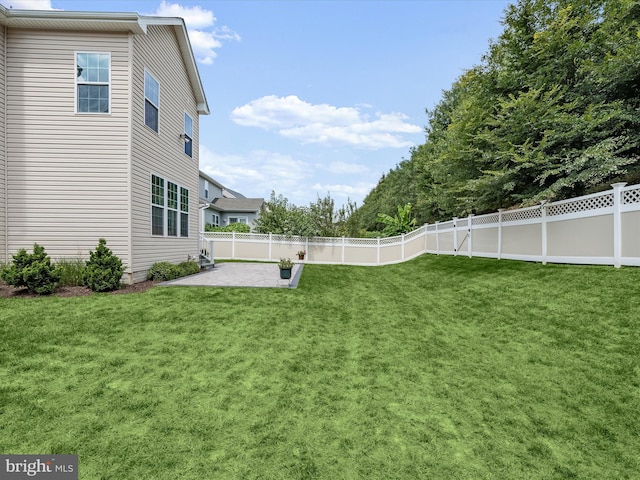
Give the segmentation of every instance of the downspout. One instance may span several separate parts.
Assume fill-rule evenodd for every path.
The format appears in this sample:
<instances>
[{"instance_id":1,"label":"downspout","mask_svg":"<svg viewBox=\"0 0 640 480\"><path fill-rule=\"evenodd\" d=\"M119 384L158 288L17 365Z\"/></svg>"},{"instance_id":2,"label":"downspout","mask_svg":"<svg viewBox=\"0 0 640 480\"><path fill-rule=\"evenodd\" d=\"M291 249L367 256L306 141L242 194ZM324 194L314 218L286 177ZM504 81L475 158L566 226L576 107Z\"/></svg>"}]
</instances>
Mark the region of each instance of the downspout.
<instances>
[{"instance_id":1,"label":"downspout","mask_svg":"<svg viewBox=\"0 0 640 480\"><path fill-rule=\"evenodd\" d=\"M4 105L3 120L4 130L3 135L4 175L4 240L4 262L7 262L9 258L8 251L8 235L9 231L8 226L8 183L7 132L7 77L6 73L7 57L7 27L5 24L3 34L4 38L3 47L4 77L3 93L2 91Z\"/></svg>"},{"instance_id":2,"label":"downspout","mask_svg":"<svg viewBox=\"0 0 640 480\"><path fill-rule=\"evenodd\" d=\"M199 225L200 227L200 233L204 233L205 231L205 224L206 226L205 219L206 221L205 214L205 210L209 208L211 204L209 203L205 203L199 207L200 211Z\"/></svg>"},{"instance_id":3,"label":"downspout","mask_svg":"<svg viewBox=\"0 0 640 480\"><path fill-rule=\"evenodd\" d=\"M133 194L132 190L133 186L133 144L132 140L133 134L133 106L134 102L133 97L133 66L134 56L133 52L134 46L133 33L128 32L128 74L129 80L128 89L129 95L128 110L128 131L127 140L128 144L127 181L128 214L127 225L128 234L127 251L129 261L127 266L126 275L130 284L134 284L134 267L133 244L134 240L133 227ZM114 88L112 83L111 88Z\"/></svg>"}]
</instances>

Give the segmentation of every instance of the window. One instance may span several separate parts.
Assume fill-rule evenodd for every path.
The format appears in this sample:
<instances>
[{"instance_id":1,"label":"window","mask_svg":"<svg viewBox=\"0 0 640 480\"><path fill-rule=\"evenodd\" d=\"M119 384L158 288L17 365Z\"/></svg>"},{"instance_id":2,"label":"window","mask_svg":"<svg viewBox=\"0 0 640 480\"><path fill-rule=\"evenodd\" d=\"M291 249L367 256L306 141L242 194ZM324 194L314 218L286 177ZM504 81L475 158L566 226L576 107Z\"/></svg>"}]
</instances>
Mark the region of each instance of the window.
<instances>
[{"instance_id":1,"label":"window","mask_svg":"<svg viewBox=\"0 0 640 480\"><path fill-rule=\"evenodd\" d=\"M192 157L193 121L189 115L185 113L184 116L184 151L188 156Z\"/></svg>"},{"instance_id":2,"label":"window","mask_svg":"<svg viewBox=\"0 0 640 480\"><path fill-rule=\"evenodd\" d=\"M220 219L219 215L215 214L213 214L212 217L213 225L215 226L219 226L220 224Z\"/></svg>"},{"instance_id":3,"label":"window","mask_svg":"<svg viewBox=\"0 0 640 480\"><path fill-rule=\"evenodd\" d=\"M209 197L209 183L206 179L204 182L204 195L205 199L208 199Z\"/></svg>"},{"instance_id":4,"label":"window","mask_svg":"<svg viewBox=\"0 0 640 480\"><path fill-rule=\"evenodd\" d=\"M167 203L168 211L168 220L167 225L168 227L167 232L168 236L177 236L178 234L177 224L178 214L178 186L172 182L168 182L168 199Z\"/></svg>"},{"instance_id":5,"label":"window","mask_svg":"<svg viewBox=\"0 0 640 480\"><path fill-rule=\"evenodd\" d=\"M235 223L248 224L248 218L246 217L229 217L229 223L231 224Z\"/></svg>"},{"instance_id":6,"label":"window","mask_svg":"<svg viewBox=\"0 0 640 480\"><path fill-rule=\"evenodd\" d=\"M163 179L152 174L152 235L164 235L164 203L165 205L164 198L165 194L164 189L164 179Z\"/></svg>"},{"instance_id":7,"label":"window","mask_svg":"<svg viewBox=\"0 0 640 480\"><path fill-rule=\"evenodd\" d=\"M76 91L77 98L76 113L110 113L110 53L98 53L76 52Z\"/></svg>"},{"instance_id":8,"label":"window","mask_svg":"<svg viewBox=\"0 0 640 480\"><path fill-rule=\"evenodd\" d=\"M159 132L159 84L151 74L145 70L145 124L156 132Z\"/></svg>"},{"instance_id":9,"label":"window","mask_svg":"<svg viewBox=\"0 0 640 480\"><path fill-rule=\"evenodd\" d=\"M180 187L180 237L189 237L189 204L189 197L187 188Z\"/></svg>"},{"instance_id":10,"label":"window","mask_svg":"<svg viewBox=\"0 0 640 480\"><path fill-rule=\"evenodd\" d=\"M166 180L156 175L152 175L151 188L152 202L152 235L179 237L189 237L189 190L174 183Z\"/></svg>"}]
</instances>

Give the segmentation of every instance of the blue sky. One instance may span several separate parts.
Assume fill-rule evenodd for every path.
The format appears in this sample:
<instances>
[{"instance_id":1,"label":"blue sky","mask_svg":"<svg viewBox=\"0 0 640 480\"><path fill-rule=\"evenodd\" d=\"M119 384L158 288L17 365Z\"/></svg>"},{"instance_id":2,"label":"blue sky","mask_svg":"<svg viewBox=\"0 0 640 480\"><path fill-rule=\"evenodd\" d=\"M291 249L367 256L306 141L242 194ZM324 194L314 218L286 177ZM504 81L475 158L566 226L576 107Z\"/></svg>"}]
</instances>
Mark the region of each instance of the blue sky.
<instances>
[{"instance_id":1,"label":"blue sky","mask_svg":"<svg viewBox=\"0 0 640 480\"><path fill-rule=\"evenodd\" d=\"M251 197L269 197L272 190L303 206L329 193L339 207L349 198L359 205L381 176L410 155L410 148L425 141L426 109L435 107L442 94L463 71L479 63L491 40L503 31L500 23L507 0L330 0L317 1L307 0L143 1L2 0L3 5L22 8L135 12L145 15L180 16L185 19L211 111L200 123L200 168L228 187Z\"/></svg>"}]
</instances>

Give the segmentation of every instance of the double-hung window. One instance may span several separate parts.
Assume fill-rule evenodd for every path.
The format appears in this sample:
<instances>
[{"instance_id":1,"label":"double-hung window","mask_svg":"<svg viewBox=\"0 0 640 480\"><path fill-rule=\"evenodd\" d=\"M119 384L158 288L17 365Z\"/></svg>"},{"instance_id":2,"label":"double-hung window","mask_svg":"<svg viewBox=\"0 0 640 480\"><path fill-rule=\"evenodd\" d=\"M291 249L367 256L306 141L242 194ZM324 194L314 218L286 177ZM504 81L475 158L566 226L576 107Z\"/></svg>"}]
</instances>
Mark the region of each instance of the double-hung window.
<instances>
[{"instance_id":1,"label":"double-hung window","mask_svg":"<svg viewBox=\"0 0 640 480\"><path fill-rule=\"evenodd\" d=\"M178 236L178 186L174 183L168 181L168 200L167 204L168 210L167 232L168 236Z\"/></svg>"},{"instance_id":2,"label":"double-hung window","mask_svg":"<svg viewBox=\"0 0 640 480\"><path fill-rule=\"evenodd\" d=\"M191 157L192 157L193 121L191 117L186 113L184 115L184 153Z\"/></svg>"},{"instance_id":3,"label":"double-hung window","mask_svg":"<svg viewBox=\"0 0 640 480\"><path fill-rule=\"evenodd\" d=\"M164 179L155 175L152 175L152 232L153 235L164 235L165 215L165 184Z\"/></svg>"},{"instance_id":4,"label":"double-hung window","mask_svg":"<svg viewBox=\"0 0 640 480\"><path fill-rule=\"evenodd\" d=\"M144 73L145 91L145 124L156 132L159 132L159 83L146 69Z\"/></svg>"},{"instance_id":5,"label":"double-hung window","mask_svg":"<svg viewBox=\"0 0 640 480\"><path fill-rule=\"evenodd\" d=\"M173 182L164 179L156 175L152 175L151 185L152 209L152 235L176 237L189 237L189 190Z\"/></svg>"},{"instance_id":6,"label":"double-hung window","mask_svg":"<svg viewBox=\"0 0 640 480\"><path fill-rule=\"evenodd\" d=\"M111 57L110 53L76 52L76 113L110 113L110 69Z\"/></svg>"},{"instance_id":7,"label":"double-hung window","mask_svg":"<svg viewBox=\"0 0 640 480\"><path fill-rule=\"evenodd\" d=\"M189 193L187 188L180 187L180 237L189 237Z\"/></svg>"}]
</instances>

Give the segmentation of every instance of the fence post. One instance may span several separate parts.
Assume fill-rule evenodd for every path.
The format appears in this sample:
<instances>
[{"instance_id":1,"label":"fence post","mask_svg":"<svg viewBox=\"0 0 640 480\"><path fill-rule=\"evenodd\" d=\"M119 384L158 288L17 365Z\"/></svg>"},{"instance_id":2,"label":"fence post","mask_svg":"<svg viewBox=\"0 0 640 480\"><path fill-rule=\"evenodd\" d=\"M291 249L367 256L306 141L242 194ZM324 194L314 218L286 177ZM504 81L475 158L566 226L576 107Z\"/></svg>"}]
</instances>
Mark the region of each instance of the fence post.
<instances>
[{"instance_id":1,"label":"fence post","mask_svg":"<svg viewBox=\"0 0 640 480\"><path fill-rule=\"evenodd\" d=\"M457 256L458 239L457 232L457 222L458 218L454 216L453 221L453 244L454 256Z\"/></svg>"},{"instance_id":2,"label":"fence post","mask_svg":"<svg viewBox=\"0 0 640 480\"><path fill-rule=\"evenodd\" d=\"M426 253L428 244L427 234L428 228L428 223L426 223L423 225L424 231L424 246L423 253Z\"/></svg>"},{"instance_id":3,"label":"fence post","mask_svg":"<svg viewBox=\"0 0 640 480\"><path fill-rule=\"evenodd\" d=\"M345 241L345 236L342 236L342 264L346 263L345 262L345 245L346 239Z\"/></svg>"},{"instance_id":4,"label":"fence post","mask_svg":"<svg viewBox=\"0 0 640 480\"><path fill-rule=\"evenodd\" d=\"M402 233L401 236L401 260L404 260L405 258L405 233Z\"/></svg>"},{"instance_id":5,"label":"fence post","mask_svg":"<svg viewBox=\"0 0 640 480\"><path fill-rule=\"evenodd\" d=\"M381 245L380 237L377 237L377 265L380 265L380 261Z\"/></svg>"},{"instance_id":6,"label":"fence post","mask_svg":"<svg viewBox=\"0 0 640 480\"><path fill-rule=\"evenodd\" d=\"M547 239L547 220L546 201L544 201L541 206L541 223L542 257L542 264L545 265L547 264L547 248L548 244Z\"/></svg>"},{"instance_id":7,"label":"fence post","mask_svg":"<svg viewBox=\"0 0 640 480\"><path fill-rule=\"evenodd\" d=\"M469 214L468 221L468 254L469 258L472 258L472 220L473 214Z\"/></svg>"},{"instance_id":8,"label":"fence post","mask_svg":"<svg viewBox=\"0 0 640 480\"><path fill-rule=\"evenodd\" d=\"M504 208L499 208L498 211L498 247L497 258L501 260L502 254L502 220Z\"/></svg>"},{"instance_id":9,"label":"fence post","mask_svg":"<svg viewBox=\"0 0 640 480\"><path fill-rule=\"evenodd\" d=\"M236 232L234 231L232 231L232 259L235 259L235 236Z\"/></svg>"},{"instance_id":10,"label":"fence post","mask_svg":"<svg viewBox=\"0 0 640 480\"><path fill-rule=\"evenodd\" d=\"M268 259L271 260L272 260L272 234L270 231L269 236L268 255Z\"/></svg>"},{"instance_id":11,"label":"fence post","mask_svg":"<svg viewBox=\"0 0 640 480\"><path fill-rule=\"evenodd\" d=\"M622 201L621 190L626 184L626 182L620 182L612 184L614 204L613 209L613 227L614 267L619 269L621 265L622 249L622 233L621 210L621 205Z\"/></svg>"},{"instance_id":12,"label":"fence post","mask_svg":"<svg viewBox=\"0 0 640 480\"><path fill-rule=\"evenodd\" d=\"M305 251L307 255L307 260L310 260L309 255L309 237L306 237L305 244Z\"/></svg>"},{"instance_id":13,"label":"fence post","mask_svg":"<svg viewBox=\"0 0 640 480\"><path fill-rule=\"evenodd\" d=\"M438 256L440 252L439 245L439 230L438 232L439 221L436 221L435 224L436 245L436 253Z\"/></svg>"}]
</instances>

